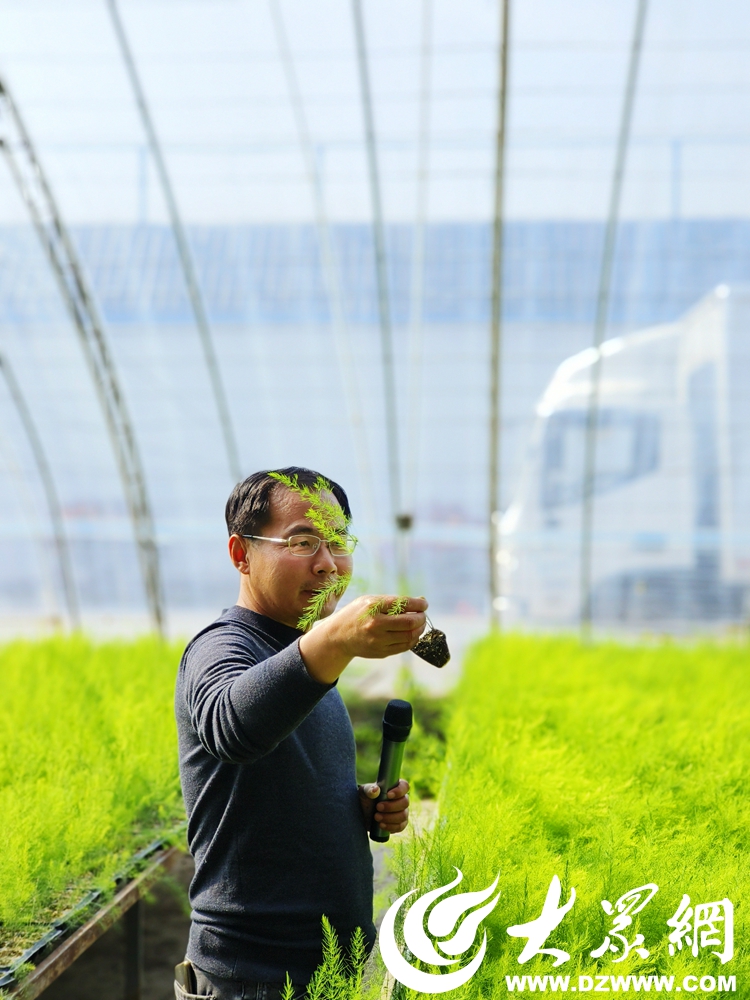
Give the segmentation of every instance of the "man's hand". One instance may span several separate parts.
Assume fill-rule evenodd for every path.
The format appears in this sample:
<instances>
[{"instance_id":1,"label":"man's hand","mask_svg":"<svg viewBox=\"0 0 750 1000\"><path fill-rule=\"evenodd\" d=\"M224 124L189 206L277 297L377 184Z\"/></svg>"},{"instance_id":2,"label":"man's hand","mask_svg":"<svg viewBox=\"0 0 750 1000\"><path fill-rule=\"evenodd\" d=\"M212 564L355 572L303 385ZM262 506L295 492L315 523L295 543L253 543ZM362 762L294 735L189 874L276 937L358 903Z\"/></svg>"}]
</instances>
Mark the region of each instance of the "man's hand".
<instances>
[{"instance_id":1,"label":"man's hand","mask_svg":"<svg viewBox=\"0 0 750 1000\"><path fill-rule=\"evenodd\" d=\"M423 597L406 597L402 613L393 615L387 614L387 609L397 599L392 596L370 596L359 598L324 619L314 628L300 639L300 652L310 675L322 683L333 683L354 657L381 658L404 652L416 644L426 624L425 612L429 604ZM370 613L377 601L386 611Z\"/></svg>"},{"instance_id":2,"label":"man's hand","mask_svg":"<svg viewBox=\"0 0 750 1000\"><path fill-rule=\"evenodd\" d=\"M390 835L402 832L408 824L408 813L409 799L407 793L410 786L406 780L401 779L397 786L387 792L387 798L376 806L374 801L380 793L380 787L374 783L358 786L361 804L368 829L372 821L373 813L381 828Z\"/></svg>"}]
</instances>

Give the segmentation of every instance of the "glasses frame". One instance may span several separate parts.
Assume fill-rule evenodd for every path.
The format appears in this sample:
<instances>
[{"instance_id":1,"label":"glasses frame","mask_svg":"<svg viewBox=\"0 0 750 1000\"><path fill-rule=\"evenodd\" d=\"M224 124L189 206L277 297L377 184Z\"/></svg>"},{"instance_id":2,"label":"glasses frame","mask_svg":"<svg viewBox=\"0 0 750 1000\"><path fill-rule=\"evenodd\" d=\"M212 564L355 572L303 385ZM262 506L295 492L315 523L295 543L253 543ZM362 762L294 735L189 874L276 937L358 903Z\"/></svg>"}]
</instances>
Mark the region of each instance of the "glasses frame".
<instances>
[{"instance_id":1,"label":"glasses frame","mask_svg":"<svg viewBox=\"0 0 750 1000\"><path fill-rule=\"evenodd\" d=\"M343 558L350 557L353 553L359 539L352 535L345 536L352 541L352 548L350 552L344 553L333 553L330 548L331 542L312 534L300 533L296 533L286 538L278 538L267 536L258 536L243 534L240 537L257 540L265 540L286 545L291 555L297 558L308 558L314 556L319 551L321 544L327 545L332 558ZM302 554L298 554L291 551L291 539L300 537L313 539L318 543L314 549L308 553Z\"/></svg>"}]
</instances>

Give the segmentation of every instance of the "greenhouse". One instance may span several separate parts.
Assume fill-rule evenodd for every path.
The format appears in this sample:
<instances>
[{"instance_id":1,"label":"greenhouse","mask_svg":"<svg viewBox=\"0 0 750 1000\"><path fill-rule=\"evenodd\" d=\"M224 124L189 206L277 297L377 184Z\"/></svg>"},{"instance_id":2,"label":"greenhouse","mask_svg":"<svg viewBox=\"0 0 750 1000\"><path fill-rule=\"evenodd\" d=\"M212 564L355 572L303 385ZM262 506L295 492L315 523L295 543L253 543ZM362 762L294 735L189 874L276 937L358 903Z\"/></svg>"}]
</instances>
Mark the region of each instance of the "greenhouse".
<instances>
[{"instance_id":1,"label":"greenhouse","mask_svg":"<svg viewBox=\"0 0 750 1000\"><path fill-rule=\"evenodd\" d=\"M344 489L352 517L311 515L329 494L298 480L272 487L270 505L307 498L317 559L350 559L345 595L295 638L305 680L334 685L351 718L358 783L376 782L387 700L407 699L415 710L401 775L411 783L411 825L386 845L375 844L374 929L393 918L392 942L352 957L329 923L319 978L297 997L403 999L441 992L467 999L552 989L552 951L565 953L566 992L608 975L674 977L674 988L716 997L742 990L746 848L750 551L750 23L739 0L496 0L319 0L5 0L0 10L0 665L7 700L0 718L0 803L8 826L0 854L0 996L59 999L125 992L126 1000L166 1000L199 916L195 817L191 820L179 707L187 641L238 605L287 629L296 620L241 599L266 528L232 530L246 548L227 551L226 498L254 472L305 469ZM358 628L393 629L424 609L452 652L445 670L412 653L353 652L335 676L312 655L315 642L361 605ZM513 933L550 905L553 875L571 908L529 962ZM413 891L423 901L458 877L465 883L427 912L420 938L394 901ZM256 762L218 761L252 775L267 766L331 698L331 691ZM645 944L595 956L612 910ZM684 895L710 920L688 948L671 922ZM444 915L471 891L476 939ZM480 920L478 896L498 877L499 903ZM625 890L660 887L636 916ZM174 929L175 945L157 944L156 924Z\"/></svg>"}]
</instances>

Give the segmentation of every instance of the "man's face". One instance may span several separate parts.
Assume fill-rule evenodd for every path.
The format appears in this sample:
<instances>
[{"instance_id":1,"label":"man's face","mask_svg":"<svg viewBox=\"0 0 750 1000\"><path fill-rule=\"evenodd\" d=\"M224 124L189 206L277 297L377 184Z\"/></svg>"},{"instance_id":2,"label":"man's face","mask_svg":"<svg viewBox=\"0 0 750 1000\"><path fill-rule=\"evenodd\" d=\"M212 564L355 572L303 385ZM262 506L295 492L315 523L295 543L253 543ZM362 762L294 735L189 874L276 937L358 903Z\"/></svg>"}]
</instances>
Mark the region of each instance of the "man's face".
<instances>
[{"instance_id":1,"label":"man's face","mask_svg":"<svg viewBox=\"0 0 750 1000\"><path fill-rule=\"evenodd\" d=\"M272 619L295 627L315 591L338 576L351 572L353 563L352 556L333 557L324 542L313 556L294 556L286 546L277 543L242 539L247 554L246 563L237 565L243 574L242 581L243 594L248 600L248 606ZM263 536L285 539L294 534L308 534L322 537L305 515L311 504L283 486L276 486L271 495L271 519L258 533ZM325 606L323 616L331 615L339 600L332 596ZM331 494L324 494L325 499L338 503ZM342 510L341 529L345 525Z\"/></svg>"}]
</instances>

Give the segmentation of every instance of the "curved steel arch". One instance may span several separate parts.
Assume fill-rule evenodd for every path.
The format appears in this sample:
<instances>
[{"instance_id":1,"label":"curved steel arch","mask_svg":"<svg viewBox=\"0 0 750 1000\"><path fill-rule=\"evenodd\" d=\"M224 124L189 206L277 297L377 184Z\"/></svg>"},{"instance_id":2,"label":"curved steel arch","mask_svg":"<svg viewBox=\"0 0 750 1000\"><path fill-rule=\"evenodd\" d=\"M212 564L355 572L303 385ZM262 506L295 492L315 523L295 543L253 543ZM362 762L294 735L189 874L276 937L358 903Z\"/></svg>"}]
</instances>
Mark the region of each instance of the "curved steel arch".
<instances>
[{"instance_id":1,"label":"curved steel arch","mask_svg":"<svg viewBox=\"0 0 750 1000\"><path fill-rule=\"evenodd\" d=\"M65 531L60 502L51 469L41 440L28 405L8 359L0 353L0 368L29 443L43 488L53 531L66 607L72 628L77 630L80 626L80 613L67 536Z\"/></svg>"},{"instance_id":2,"label":"curved steel arch","mask_svg":"<svg viewBox=\"0 0 750 1000\"><path fill-rule=\"evenodd\" d=\"M397 532L398 582L402 586L405 570L406 536L412 524L412 516L402 510L402 495L396 386L393 353L393 339L386 265L386 253L379 170L365 32L361 0L352 0L352 7L365 134L369 180L373 215L373 232L384 385L385 393L386 431L391 506Z\"/></svg>"},{"instance_id":3,"label":"curved steel arch","mask_svg":"<svg viewBox=\"0 0 750 1000\"><path fill-rule=\"evenodd\" d=\"M317 164L311 135L279 0L269 0L269 5L290 99L305 167L311 190L321 256L323 276L332 316L334 333L346 395L365 510L365 517L374 530L376 521L371 455L360 405L350 341L344 306L344 299L330 224L326 209L320 173Z\"/></svg>"},{"instance_id":4,"label":"curved steel arch","mask_svg":"<svg viewBox=\"0 0 750 1000\"><path fill-rule=\"evenodd\" d=\"M419 412L421 402L424 324L425 235L428 205L432 83L434 0L422 0L422 37L420 61L420 85L416 183L417 191L411 266L409 322L409 382L407 416L407 439L414 452L404 471L404 503L407 510L412 509L420 455Z\"/></svg>"},{"instance_id":5,"label":"curved steel arch","mask_svg":"<svg viewBox=\"0 0 750 1000\"><path fill-rule=\"evenodd\" d=\"M115 0L106 0L117 39L134 94L135 99L165 199L193 314L199 334L222 430L231 474L236 483L243 479L240 461L226 394L221 376L205 305L198 280L193 259L159 140L120 14Z\"/></svg>"},{"instance_id":6,"label":"curved steel arch","mask_svg":"<svg viewBox=\"0 0 750 1000\"><path fill-rule=\"evenodd\" d=\"M502 582L499 558L501 549L500 522L502 459L502 330L505 162L507 121L510 8L511 0L501 0L498 88L493 238L491 318L490 333L490 416L489 439L489 540L490 621L494 627L500 628L502 623Z\"/></svg>"},{"instance_id":7,"label":"curved steel arch","mask_svg":"<svg viewBox=\"0 0 750 1000\"><path fill-rule=\"evenodd\" d=\"M21 162L6 138L0 139L1 148L57 281L65 303L73 321L103 410L133 527L146 596L153 623L160 633L164 633L164 617L158 552L144 471L133 428L102 324L71 239L64 224L25 125L4 81L0 78L0 104L7 112L20 138Z\"/></svg>"},{"instance_id":8,"label":"curved steel arch","mask_svg":"<svg viewBox=\"0 0 750 1000\"><path fill-rule=\"evenodd\" d=\"M612 181L598 289L593 344L596 355L592 368L586 426L583 480L580 561L580 626L582 638L589 639L593 615L592 598L593 529L598 415L601 379L601 348L607 325L615 246L620 206L643 41L648 0L636 0L636 10Z\"/></svg>"}]
</instances>

